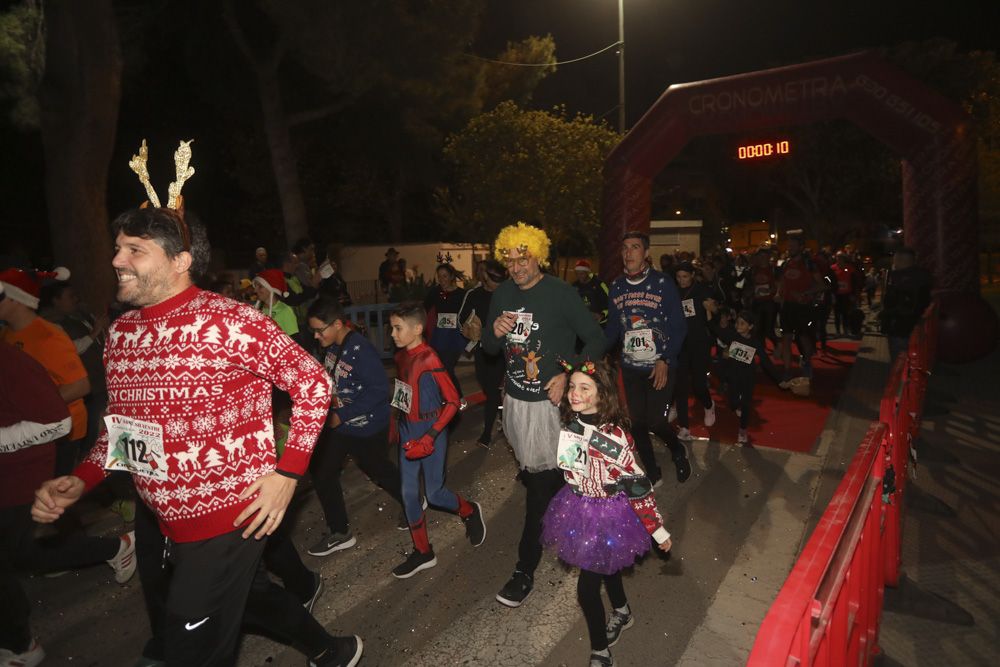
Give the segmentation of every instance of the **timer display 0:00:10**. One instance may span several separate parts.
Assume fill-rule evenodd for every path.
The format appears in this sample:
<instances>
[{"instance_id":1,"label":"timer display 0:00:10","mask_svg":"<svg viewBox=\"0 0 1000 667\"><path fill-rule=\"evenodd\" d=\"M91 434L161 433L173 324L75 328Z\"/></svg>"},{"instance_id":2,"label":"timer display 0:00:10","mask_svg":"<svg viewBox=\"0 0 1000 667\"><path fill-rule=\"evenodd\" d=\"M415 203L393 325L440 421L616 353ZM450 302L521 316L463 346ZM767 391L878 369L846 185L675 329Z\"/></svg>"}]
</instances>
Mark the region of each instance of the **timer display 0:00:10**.
<instances>
[{"instance_id":1,"label":"timer display 0:00:10","mask_svg":"<svg viewBox=\"0 0 1000 667\"><path fill-rule=\"evenodd\" d=\"M786 140L782 141L740 146L738 148L738 159L742 160L763 157L788 154L790 151L790 142Z\"/></svg>"}]
</instances>

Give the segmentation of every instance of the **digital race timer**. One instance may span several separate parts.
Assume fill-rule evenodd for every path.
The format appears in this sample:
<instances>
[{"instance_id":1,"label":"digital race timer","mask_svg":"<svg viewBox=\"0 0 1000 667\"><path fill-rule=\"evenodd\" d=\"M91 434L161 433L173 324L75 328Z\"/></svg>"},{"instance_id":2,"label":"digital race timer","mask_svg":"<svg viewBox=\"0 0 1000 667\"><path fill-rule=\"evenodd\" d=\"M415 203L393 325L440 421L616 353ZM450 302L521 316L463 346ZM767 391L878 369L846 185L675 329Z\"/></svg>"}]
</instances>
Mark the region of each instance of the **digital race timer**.
<instances>
[{"instance_id":1,"label":"digital race timer","mask_svg":"<svg viewBox=\"0 0 1000 667\"><path fill-rule=\"evenodd\" d=\"M790 143L787 139L782 141L766 142L739 146L737 151L738 159L742 160L773 156L789 154L790 150Z\"/></svg>"}]
</instances>

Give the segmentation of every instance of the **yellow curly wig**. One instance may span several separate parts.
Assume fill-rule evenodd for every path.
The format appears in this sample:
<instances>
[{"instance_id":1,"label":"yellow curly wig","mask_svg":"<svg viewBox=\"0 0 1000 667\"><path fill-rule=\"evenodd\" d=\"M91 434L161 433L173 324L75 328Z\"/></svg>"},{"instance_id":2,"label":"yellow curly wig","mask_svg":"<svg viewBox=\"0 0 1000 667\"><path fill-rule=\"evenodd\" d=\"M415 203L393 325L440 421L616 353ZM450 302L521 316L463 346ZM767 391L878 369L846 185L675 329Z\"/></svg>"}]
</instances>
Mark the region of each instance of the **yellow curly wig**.
<instances>
[{"instance_id":1,"label":"yellow curly wig","mask_svg":"<svg viewBox=\"0 0 1000 667\"><path fill-rule=\"evenodd\" d=\"M508 258L508 253L512 250L516 250L523 255L527 253L538 260L540 266L547 267L549 263L550 240L543 230L526 224L522 222L504 227L500 232L495 242L495 259L502 262Z\"/></svg>"}]
</instances>

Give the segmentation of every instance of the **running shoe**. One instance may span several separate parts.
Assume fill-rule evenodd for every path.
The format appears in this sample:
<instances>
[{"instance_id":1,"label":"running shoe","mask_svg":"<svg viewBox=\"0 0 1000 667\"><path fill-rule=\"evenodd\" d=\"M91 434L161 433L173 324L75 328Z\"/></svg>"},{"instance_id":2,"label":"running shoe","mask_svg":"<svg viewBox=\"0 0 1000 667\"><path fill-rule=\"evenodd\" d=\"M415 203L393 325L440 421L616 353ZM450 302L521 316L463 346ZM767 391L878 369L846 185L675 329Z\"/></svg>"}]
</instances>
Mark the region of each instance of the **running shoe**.
<instances>
[{"instance_id":1,"label":"running shoe","mask_svg":"<svg viewBox=\"0 0 1000 667\"><path fill-rule=\"evenodd\" d=\"M473 501L471 504L474 509L472 514L462 519L466 530L466 535L473 547L478 547L484 542L486 535L486 526L479 503Z\"/></svg>"},{"instance_id":2,"label":"running shoe","mask_svg":"<svg viewBox=\"0 0 1000 667\"><path fill-rule=\"evenodd\" d=\"M415 550L409 554L405 561L397 566L392 571L392 575L397 578L402 579L409 578L419 572L436 566L436 557L432 550L426 554Z\"/></svg>"},{"instance_id":3,"label":"running shoe","mask_svg":"<svg viewBox=\"0 0 1000 667\"><path fill-rule=\"evenodd\" d=\"M335 533L323 536L320 540L307 550L308 554L314 556L325 556L335 552L353 547L356 543L356 539L349 530L344 533Z\"/></svg>"},{"instance_id":4,"label":"running shoe","mask_svg":"<svg viewBox=\"0 0 1000 667\"><path fill-rule=\"evenodd\" d=\"M716 421L716 415L715 406L714 402L710 407L705 409L704 420L704 424L706 427L710 427L714 425Z\"/></svg>"},{"instance_id":5,"label":"running shoe","mask_svg":"<svg viewBox=\"0 0 1000 667\"><path fill-rule=\"evenodd\" d=\"M515 570L511 577L496 596L497 601L508 607L515 608L520 606L532 591L533 587L533 580L531 576L519 570Z\"/></svg>"},{"instance_id":6,"label":"running shoe","mask_svg":"<svg viewBox=\"0 0 1000 667\"><path fill-rule=\"evenodd\" d=\"M596 653L591 653L589 667L614 667L614 662L610 654L606 656Z\"/></svg>"},{"instance_id":7,"label":"running shoe","mask_svg":"<svg viewBox=\"0 0 1000 667\"><path fill-rule=\"evenodd\" d=\"M324 589L324 583L321 576L318 572L312 572L314 580L314 587L311 596L306 600L303 603L304 608L311 614L317 601Z\"/></svg>"},{"instance_id":8,"label":"running shoe","mask_svg":"<svg viewBox=\"0 0 1000 667\"><path fill-rule=\"evenodd\" d=\"M33 638L28 649L21 653L15 653L11 650L0 648L0 667L35 667L41 663L45 657L45 653L42 647L38 643Z\"/></svg>"},{"instance_id":9,"label":"running shoe","mask_svg":"<svg viewBox=\"0 0 1000 667\"><path fill-rule=\"evenodd\" d=\"M737 443L738 444L743 447L747 447L751 446L749 435L747 429L739 429Z\"/></svg>"},{"instance_id":10,"label":"running shoe","mask_svg":"<svg viewBox=\"0 0 1000 667\"><path fill-rule=\"evenodd\" d=\"M135 556L135 534L133 530L120 537L120 544L118 552L112 559L106 561L115 572L115 579L117 583L122 584L126 583L135 573L137 564Z\"/></svg>"},{"instance_id":11,"label":"running shoe","mask_svg":"<svg viewBox=\"0 0 1000 667\"><path fill-rule=\"evenodd\" d=\"M694 439L692 435L687 427L679 427L678 429L677 436L679 440L690 441Z\"/></svg>"},{"instance_id":12,"label":"running shoe","mask_svg":"<svg viewBox=\"0 0 1000 667\"><path fill-rule=\"evenodd\" d=\"M613 609L606 627L606 635L609 648L615 645L619 640L622 632L633 625L634 621L633 617L631 613L622 613Z\"/></svg>"},{"instance_id":13,"label":"running shoe","mask_svg":"<svg viewBox=\"0 0 1000 667\"><path fill-rule=\"evenodd\" d=\"M331 645L320 655L309 660L309 667L353 667L358 664L363 653L363 642L359 636L354 635L349 637L333 637Z\"/></svg>"},{"instance_id":14,"label":"running shoe","mask_svg":"<svg viewBox=\"0 0 1000 667\"><path fill-rule=\"evenodd\" d=\"M668 412L668 423L671 423L675 421L677 417L677 411L675 406L671 405Z\"/></svg>"}]
</instances>

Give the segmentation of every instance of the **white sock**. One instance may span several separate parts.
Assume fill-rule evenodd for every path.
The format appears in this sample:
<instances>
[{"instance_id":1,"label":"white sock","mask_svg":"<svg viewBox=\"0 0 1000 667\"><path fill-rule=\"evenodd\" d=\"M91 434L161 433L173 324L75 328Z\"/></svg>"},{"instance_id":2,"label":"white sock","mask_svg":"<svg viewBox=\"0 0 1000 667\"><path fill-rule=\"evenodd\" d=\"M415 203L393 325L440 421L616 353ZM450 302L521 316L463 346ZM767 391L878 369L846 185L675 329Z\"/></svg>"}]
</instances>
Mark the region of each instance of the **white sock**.
<instances>
[{"instance_id":1,"label":"white sock","mask_svg":"<svg viewBox=\"0 0 1000 667\"><path fill-rule=\"evenodd\" d=\"M615 609L615 611L621 614L626 616L630 615L630 608L627 602L624 606Z\"/></svg>"},{"instance_id":2,"label":"white sock","mask_svg":"<svg viewBox=\"0 0 1000 667\"><path fill-rule=\"evenodd\" d=\"M609 649L605 648L607 649L596 651L592 650L592 655L602 656L603 657L610 657L610 653Z\"/></svg>"}]
</instances>

